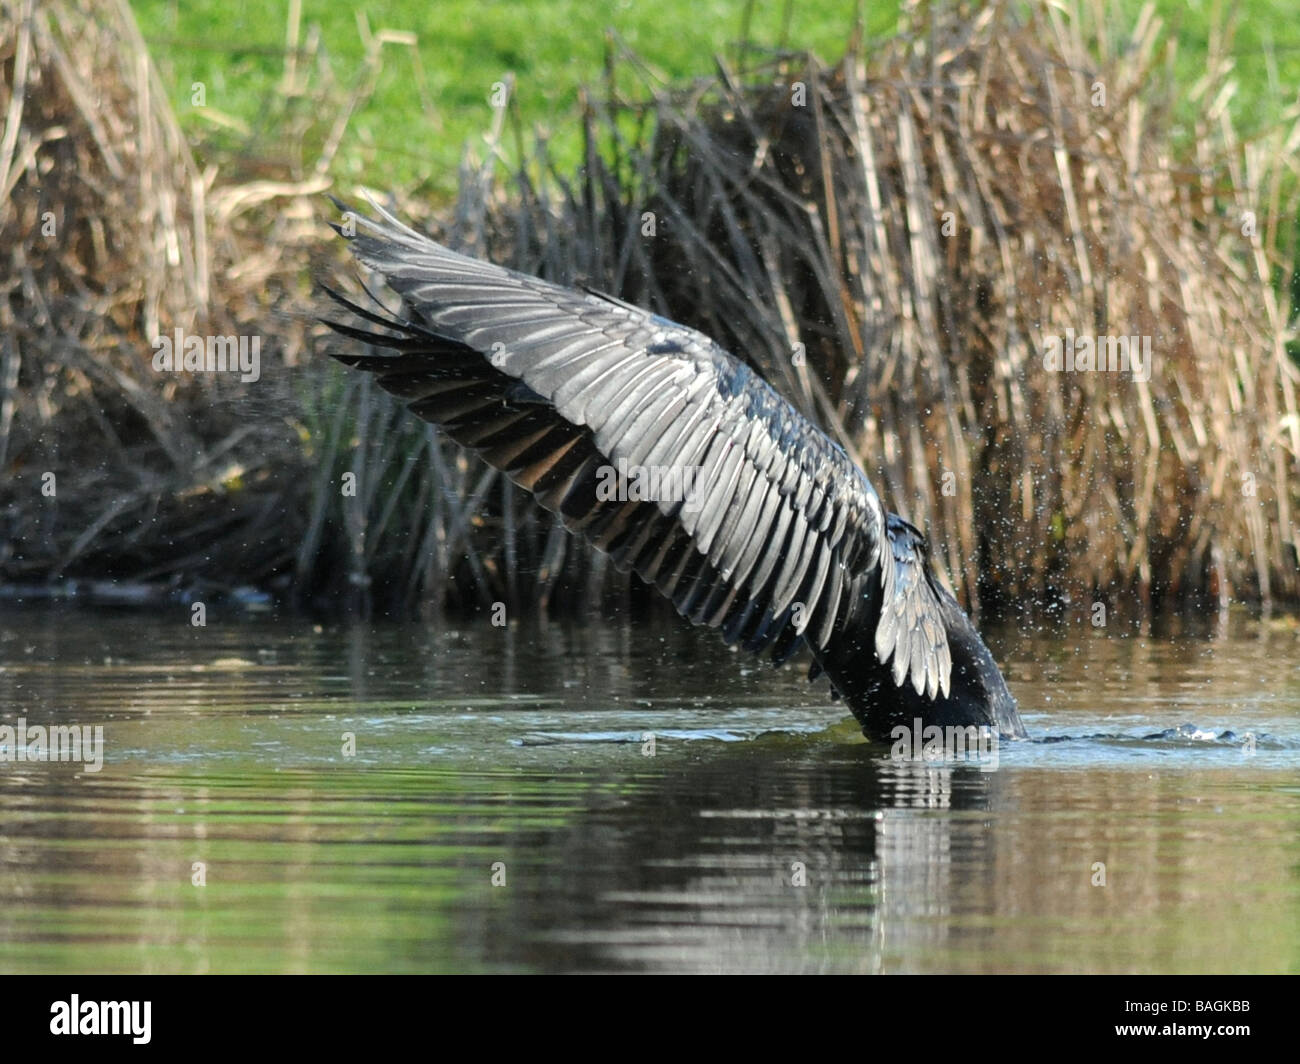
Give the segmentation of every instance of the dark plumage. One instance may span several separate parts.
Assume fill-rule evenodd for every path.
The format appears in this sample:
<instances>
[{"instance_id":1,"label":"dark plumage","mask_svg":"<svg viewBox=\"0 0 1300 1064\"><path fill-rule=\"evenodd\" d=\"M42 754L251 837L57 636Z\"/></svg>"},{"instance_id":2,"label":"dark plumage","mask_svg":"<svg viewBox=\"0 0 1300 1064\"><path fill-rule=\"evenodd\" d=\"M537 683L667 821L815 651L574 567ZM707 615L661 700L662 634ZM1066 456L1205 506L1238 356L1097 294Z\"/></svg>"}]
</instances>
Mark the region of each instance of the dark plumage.
<instances>
[{"instance_id":1,"label":"dark plumage","mask_svg":"<svg viewBox=\"0 0 1300 1064\"><path fill-rule=\"evenodd\" d=\"M663 592L691 622L719 628L725 640L782 661L805 643L815 659L810 678L823 670L870 736L886 736L894 724L989 725L1005 737L1025 736L1013 699L980 636L931 571L925 540L917 530L884 508L869 481L844 452L755 374L702 334L611 297L567 288L453 253L381 213L379 222L358 217L349 247L360 261L380 274L403 301L400 314L362 308L330 290L330 296L379 330L329 322L339 333L392 354L363 349L334 355L346 365L373 373L382 387L409 402L411 410L504 471L573 530ZM694 493L609 496L610 474L621 466L663 473L666 486L694 470Z\"/></svg>"}]
</instances>

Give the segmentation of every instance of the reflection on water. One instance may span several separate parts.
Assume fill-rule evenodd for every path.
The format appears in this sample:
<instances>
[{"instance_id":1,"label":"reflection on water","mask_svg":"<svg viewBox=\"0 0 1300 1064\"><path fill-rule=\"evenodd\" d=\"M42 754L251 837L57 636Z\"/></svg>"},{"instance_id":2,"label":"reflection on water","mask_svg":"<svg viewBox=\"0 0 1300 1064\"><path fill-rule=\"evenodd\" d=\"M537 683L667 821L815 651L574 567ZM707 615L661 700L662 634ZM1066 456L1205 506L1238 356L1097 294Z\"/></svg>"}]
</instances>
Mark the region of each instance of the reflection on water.
<instances>
[{"instance_id":1,"label":"reflection on water","mask_svg":"<svg viewBox=\"0 0 1300 1064\"><path fill-rule=\"evenodd\" d=\"M527 970L854 971L1296 971L1300 965L1300 640L1293 625L1236 622L1230 638L1016 637L994 640L1033 736L1071 739L1002 745L997 768L891 762L887 749L864 744L844 711L794 669L774 670L673 623L496 629L488 625L315 627L299 621L210 617L206 630L125 613L0 612L0 723L103 725L104 768L0 760L0 971L428 971ZM1201 734L1147 738L1190 721Z\"/></svg>"}]
</instances>

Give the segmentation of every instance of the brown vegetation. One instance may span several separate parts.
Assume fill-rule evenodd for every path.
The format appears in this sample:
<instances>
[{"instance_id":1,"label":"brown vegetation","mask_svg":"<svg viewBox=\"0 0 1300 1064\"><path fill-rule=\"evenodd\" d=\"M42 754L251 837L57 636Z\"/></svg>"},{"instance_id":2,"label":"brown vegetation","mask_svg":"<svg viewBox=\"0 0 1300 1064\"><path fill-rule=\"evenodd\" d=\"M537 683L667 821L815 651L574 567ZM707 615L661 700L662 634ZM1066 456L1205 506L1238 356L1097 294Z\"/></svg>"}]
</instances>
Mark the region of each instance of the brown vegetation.
<instances>
[{"instance_id":1,"label":"brown vegetation","mask_svg":"<svg viewBox=\"0 0 1300 1064\"><path fill-rule=\"evenodd\" d=\"M1294 129L1252 145L1236 140L1226 108L1226 64L1214 59L1193 100L1200 118L1187 145L1175 140L1157 21L1146 14L1121 42L1082 14L1045 5L1023 19L998 8L936 16L865 57L860 47L832 68L809 56L782 56L673 91L646 79L648 102L608 95L585 109L586 164L576 176L549 162L545 143L504 179L494 129L483 161L463 171L459 202L438 233L449 242L561 281L584 281L699 327L751 362L860 460L894 508L926 530L960 594L987 605L1300 597L1294 510L1300 502L1300 426L1286 293L1295 256ZM628 586L507 484L355 378L301 357L314 303L305 281L334 252L321 225L326 165L250 180L236 168L200 173L174 123L124 1L0 2L0 247L6 296L0 308L0 579L14 585L93 575L193 589L251 583L305 599L376 601L398 608L451 603L589 601ZM184 331L260 334L263 378L255 384L154 371L152 337ZM1046 371L1042 353L1065 334L1151 337L1152 375ZM357 496L340 493L342 473L356 472ZM44 472L57 474L57 495L41 495Z\"/></svg>"}]
</instances>

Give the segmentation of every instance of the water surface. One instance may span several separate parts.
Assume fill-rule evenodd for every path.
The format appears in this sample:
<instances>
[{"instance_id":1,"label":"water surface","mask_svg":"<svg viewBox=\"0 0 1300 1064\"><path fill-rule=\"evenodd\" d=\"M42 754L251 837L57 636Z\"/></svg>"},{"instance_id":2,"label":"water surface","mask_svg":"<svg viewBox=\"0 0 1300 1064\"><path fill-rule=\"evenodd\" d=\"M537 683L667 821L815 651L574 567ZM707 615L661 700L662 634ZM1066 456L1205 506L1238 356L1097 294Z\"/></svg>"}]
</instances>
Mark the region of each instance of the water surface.
<instances>
[{"instance_id":1,"label":"water surface","mask_svg":"<svg viewBox=\"0 0 1300 1064\"><path fill-rule=\"evenodd\" d=\"M1293 622L1238 619L1211 638L1099 634L1085 629L992 638L1035 741L1000 744L995 765L902 762L862 740L848 714L795 666L775 670L676 622L557 624L326 625L269 616L219 616L195 630L187 616L7 606L0 614L0 723L102 725L104 765L0 761L0 972L770 971L789 972L1294 972L1300 970L1300 633Z\"/></svg>"}]
</instances>

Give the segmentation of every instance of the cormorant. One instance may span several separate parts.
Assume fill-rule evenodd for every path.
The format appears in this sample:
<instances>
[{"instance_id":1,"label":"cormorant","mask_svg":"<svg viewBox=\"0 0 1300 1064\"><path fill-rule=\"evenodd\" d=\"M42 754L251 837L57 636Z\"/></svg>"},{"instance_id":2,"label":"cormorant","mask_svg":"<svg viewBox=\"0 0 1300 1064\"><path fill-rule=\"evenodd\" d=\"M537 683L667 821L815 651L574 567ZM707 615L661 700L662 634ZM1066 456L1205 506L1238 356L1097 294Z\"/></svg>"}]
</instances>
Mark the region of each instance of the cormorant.
<instances>
[{"instance_id":1,"label":"cormorant","mask_svg":"<svg viewBox=\"0 0 1300 1064\"><path fill-rule=\"evenodd\" d=\"M926 540L917 529L885 509L868 479L845 452L745 365L695 330L599 292L575 290L452 252L378 209L378 221L348 211L349 225L335 226L359 261L381 275L403 302L400 313L365 309L326 287L331 297L380 331L329 321L331 328L374 349L333 354L343 364L373 373L381 386L530 492L571 530L663 592L689 621L720 629L725 640L782 661L806 643L814 660L808 677L824 672L870 738L885 738L896 725L987 726L1004 739L1026 734L1000 671L972 623L932 573Z\"/></svg>"}]
</instances>

